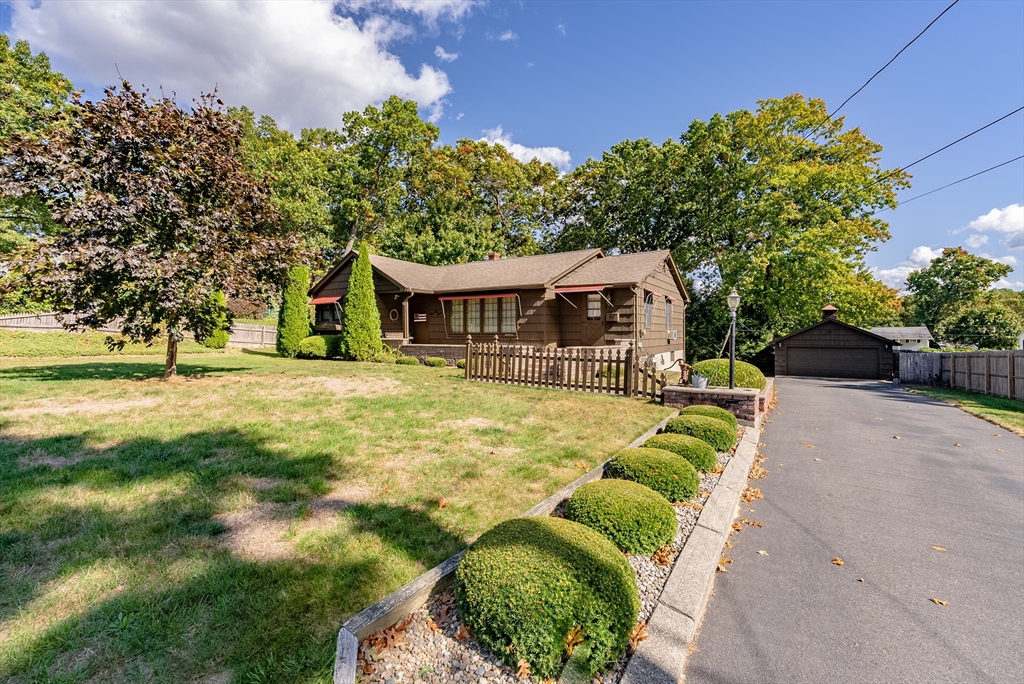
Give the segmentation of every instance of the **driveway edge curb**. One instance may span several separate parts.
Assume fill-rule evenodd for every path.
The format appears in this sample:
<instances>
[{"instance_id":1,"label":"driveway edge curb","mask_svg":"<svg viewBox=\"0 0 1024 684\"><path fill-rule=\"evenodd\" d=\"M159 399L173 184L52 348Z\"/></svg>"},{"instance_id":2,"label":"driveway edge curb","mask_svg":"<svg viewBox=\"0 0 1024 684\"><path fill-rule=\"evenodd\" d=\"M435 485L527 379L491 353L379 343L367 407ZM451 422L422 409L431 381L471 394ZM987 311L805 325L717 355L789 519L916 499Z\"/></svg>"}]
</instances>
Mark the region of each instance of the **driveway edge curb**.
<instances>
[{"instance_id":1,"label":"driveway edge curb","mask_svg":"<svg viewBox=\"0 0 1024 684\"><path fill-rule=\"evenodd\" d=\"M732 524L756 454L759 433L756 428L746 427L735 452L697 520L697 524L680 553L647 625L647 639L642 642L631 657L620 684L674 684L682 682L691 643L699 626L713 586L716 569Z\"/></svg>"}]
</instances>

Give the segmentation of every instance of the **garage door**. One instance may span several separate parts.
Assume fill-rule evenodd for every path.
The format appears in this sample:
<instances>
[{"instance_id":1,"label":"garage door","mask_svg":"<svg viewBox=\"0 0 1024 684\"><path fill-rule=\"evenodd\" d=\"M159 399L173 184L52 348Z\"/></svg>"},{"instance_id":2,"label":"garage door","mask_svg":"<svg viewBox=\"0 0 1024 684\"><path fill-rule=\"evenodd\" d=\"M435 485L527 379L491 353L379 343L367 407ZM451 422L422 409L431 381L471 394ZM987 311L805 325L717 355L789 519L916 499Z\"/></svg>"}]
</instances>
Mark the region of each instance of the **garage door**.
<instances>
[{"instance_id":1,"label":"garage door","mask_svg":"<svg viewBox=\"0 0 1024 684\"><path fill-rule=\"evenodd\" d=\"M792 346L787 348L787 374L793 376L806 376L869 379L878 379L880 375L879 349L874 347L868 348L833 347L796 347Z\"/></svg>"}]
</instances>

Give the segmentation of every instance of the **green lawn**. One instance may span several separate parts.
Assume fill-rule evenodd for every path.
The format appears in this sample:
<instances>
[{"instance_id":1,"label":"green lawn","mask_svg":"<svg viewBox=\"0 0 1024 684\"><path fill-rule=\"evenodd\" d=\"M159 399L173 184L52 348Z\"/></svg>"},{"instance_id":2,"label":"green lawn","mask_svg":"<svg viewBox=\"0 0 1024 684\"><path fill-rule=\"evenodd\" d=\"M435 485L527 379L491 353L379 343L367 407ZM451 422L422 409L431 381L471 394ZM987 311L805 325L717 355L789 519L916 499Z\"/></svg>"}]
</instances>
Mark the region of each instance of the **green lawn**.
<instances>
[{"instance_id":1,"label":"green lawn","mask_svg":"<svg viewBox=\"0 0 1024 684\"><path fill-rule=\"evenodd\" d=\"M329 682L337 630L343 620L457 551L496 522L515 516L611 455L668 413L665 407L621 398L466 382L455 369L279 359L266 352L230 352L181 358L179 379L161 381L161 359L124 357L2 361L0 367L0 681Z\"/></svg>"},{"instance_id":2,"label":"green lawn","mask_svg":"<svg viewBox=\"0 0 1024 684\"><path fill-rule=\"evenodd\" d=\"M983 394L945 388L919 388L912 391L953 404L972 414L980 417L1020 435L1024 435L1024 402L1016 400L992 396Z\"/></svg>"},{"instance_id":3,"label":"green lawn","mask_svg":"<svg viewBox=\"0 0 1024 684\"><path fill-rule=\"evenodd\" d=\"M0 330L0 357L72 357L95 356L152 355L166 355L166 339L159 339L149 346L142 344L127 344L122 351L111 351L106 344L106 339L112 335L102 332L71 333L58 331L48 332L39 332L15 330ZM199 353L209 354L215 351L186 338L179 346L179 354Z\"/></svg>"}]
</instances>

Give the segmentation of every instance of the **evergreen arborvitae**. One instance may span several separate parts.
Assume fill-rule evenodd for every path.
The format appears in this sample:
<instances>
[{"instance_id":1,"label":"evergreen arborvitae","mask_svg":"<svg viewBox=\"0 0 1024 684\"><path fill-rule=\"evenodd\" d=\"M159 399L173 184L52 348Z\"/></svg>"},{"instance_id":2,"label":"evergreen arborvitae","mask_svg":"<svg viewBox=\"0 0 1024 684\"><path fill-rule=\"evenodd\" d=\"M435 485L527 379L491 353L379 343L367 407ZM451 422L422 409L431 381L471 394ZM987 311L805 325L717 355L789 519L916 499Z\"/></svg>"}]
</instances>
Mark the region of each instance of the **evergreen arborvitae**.
<instances>
[{"instance_id":1,"label":"evergreen arborvitae","mask_svg":"<svg viewBox=\"0 0 1024 684\"><path fill-rule=\"evenodd\" d=\"M369 361L379 359L383 352L381 321L374 290L373 278L367 245L364 241L359 248L358 256L354 263L349 280L344 317L343 335L344 345L348 358L358 361Z\"/></svg>"},{"instance_id":2,"label":"evergreen arborvitae","mask_svg":"<svg viewBox=\"0 0 1024 684\"><path fill-rule=\"evenodd\" d=\"M214 331L211 336L205 339L203 343L206 347L214 349L222 349L226 347L230 338L230 325L227 313L227 302L226 297L223 291L216 291L211 299L211 304L215 307L216 311L215 317L216 321L216 326Z\"/></svg>"},{"instance_id":3,"label":"evergreen arborvitae","mask_svg":"<svg viewBox=\"0 0 1024 684\"><path fill-rule=\"evenodd\" d=\"M311 334L308 305L309 271L306 266L300 265L289 268L279 311L276 347L279 355L294 359L302 340Z\"/></svg>"}]
</instances>

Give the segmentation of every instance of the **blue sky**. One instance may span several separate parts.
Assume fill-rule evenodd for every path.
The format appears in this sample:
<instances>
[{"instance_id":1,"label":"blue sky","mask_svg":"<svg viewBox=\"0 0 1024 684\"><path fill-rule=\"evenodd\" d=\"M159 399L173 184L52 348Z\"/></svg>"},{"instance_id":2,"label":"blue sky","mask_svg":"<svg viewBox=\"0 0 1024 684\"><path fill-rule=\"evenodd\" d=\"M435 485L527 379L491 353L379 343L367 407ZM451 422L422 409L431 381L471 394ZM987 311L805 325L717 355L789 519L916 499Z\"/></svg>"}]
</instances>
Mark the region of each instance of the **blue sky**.
<instances>
[{"instance_id":1,"label":"blue sky","mask_svg":"<svg viewBox=\"0 0 1024 684\"><path fill-rule=\"evenodd\" d=\"M693 119L756 106L756 100L795 93L824 98L833 109L938 14L951 0L908 2L531 2L511 3L464 0L320 0L281 2L41 2L0 2L0 29L49 53L56 66L91 94L117 78L117 69L131 81L175 91L185 100L217 84L228 104L245 104L296 130L309 125L339 126L342 111L378 102L391 93L416 99L439 125L445 143L465 137L501 140L520 156L537 155L569 169L626 138L646 137L658 141L677 136ZM908 163L1024 104L1024 3L962 0L843 110L848 122L884 146L883 161L888 167ZM1024 160L886 213L894 237L867 260L885 281L897 286L910 269L924 265L940 248L959 244L1017 267L1008 281L1019 290L1024 284ZM1024 153L1024 111L915 167L909 198Z\"/></svg>"}]
</instances>

